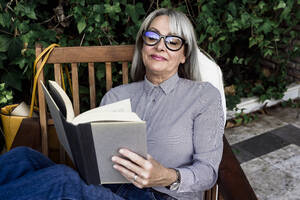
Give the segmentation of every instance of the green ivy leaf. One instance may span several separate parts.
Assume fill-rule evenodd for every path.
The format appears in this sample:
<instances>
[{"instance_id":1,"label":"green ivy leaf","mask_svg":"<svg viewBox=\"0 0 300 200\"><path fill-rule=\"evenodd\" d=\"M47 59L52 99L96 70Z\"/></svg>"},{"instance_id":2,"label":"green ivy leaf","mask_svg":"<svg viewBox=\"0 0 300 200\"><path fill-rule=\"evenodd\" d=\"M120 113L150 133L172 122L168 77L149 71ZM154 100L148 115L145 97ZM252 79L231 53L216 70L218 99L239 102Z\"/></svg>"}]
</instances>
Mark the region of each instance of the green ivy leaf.
<instances>
[{"instance_id":1,"label":"green ivy leaf","mask_svg":"<svg viewBox=\"0 0 300 200\"><path fill-rule=\"evenodd\" d=\"M29 5L28 6L24 6L24 10L25 14L28 18L36 20L37 18L35 13L34 8Z\"/></svg>"},{"instance_id":2,"label":"green ivy leaf","mask_svg":"<svg viewBox=\"0 0 300 200\"><path fill-rule=\"evenodd\" d=\"M275 7L272 9L277 10L283 8L287 7L286 6L286 3L285 2L281 0L277 6L273 6Z\"/></svg>"},{"instance_id":3,"label":"green ivy leaf","mask_svg":"<svg viewBox=\"0 0 300 200\"><path fill-rule=\"evenodd\" d=\"M95 21L98 23L102 22L101 21L101 17L99 13L98 15L95 16Z\"/></svg>"},{"instance_id":4,"label":"green ivy leaf","mask_svg":"<svg viewBox=\"0 0 300 200\"><path fill-rule=\"evenodd\" d=\"M0 52L6 52L8 50L10 42L11 39L7 37L4 35L0 35Z\"/></svg>"},{"instance_id":5,"label":"green ivy leaf","mask_svg":"<svg viewBox=\"0 0 300 200\"><path fill-rule=\"evenodd\" d=\"M113 14L121 12L120 4L118 1L116 4L112 5L108 4L104 4L105 11L104 12L104 13Z\"/></svg>"},{"instance_id":6,"label":"green ivy leaf","mask_svg":"<svg viewBox=\"0 0 300 200\"><path fill-rule=\"evenodd\" d=\"M128 4L127 6L126 4L126 10L125 8L126 13L128 13L134 23L137 23L138 19L138 16L136 12L135 13L135 9L134 5L132 5Z\"/></svg>"},{"instance_id":7,"label":"green ivy leaf","mask_svg":"<svg viewBox=\"0 0 300 200\"><path fill-rule=\"evenodd\" d=\"M7 59L7 55L4 53L0 53L0 60L4 60Z\"/></svg>"},{"instance_id":8,"label":"green ivy leaf","mask_svg":"<svg viewBox=\"0 0 300 200\"><path fill-rule=\"evenodd\" d=\"M77 27L79 34L83 32L82 31L86 28L86 23L84 17L82 17L77 24Z\"/></svg>"},{"instance_id":9,"label":"green ivy leaf","mask_svg":"<svg viewBox=\"0 0 300 200\"><path fill-rule=\"evenodd\" d=\"M79 0L79 2L81 6L85 6L85 0Z\"/></svg>"},{"instance_id":10,"label":"green ivy leaf","mask_svg":"<svg viewBox=\"0 0 300 200\"><path fill-rule=\"evenodd\" d=\"M19 91L22 91L22 79L20 77L20 73L11 71L8 71L8 72L4 74L1 76L1 80L6 83L9 87L13 88Z\"/></svg>"},{"instance_id":11,"label":"green ivy leaf","mask_svg":"<svg viewBox=\"0 0 300 200\"><path fill-rule=\"evenodd\" d=\"M0 60L0 69L4 69L3 62L4 61Z\"/></svg>"},{"instance_id":12,"label":"green ivy leaf","mask_svg":"<svg viewBox=\"0 0 300 200\"><path fill-rule=\"evenodd\" d=\"M139 2L139 3L136 4L136 11L139 16L142 15L146 14L145 13L145 11L143 7L143 4Z\"/></svg>"},{"instance_id":13,"label":"green ivy leaf","mask_svg":"<svg viewBox=\"0 0 300 200\"><path fill-rule=\"evenodd\" d=\"M30 24L29 20L25 20L27 21L24 21L18 25L18 29L21 33L22 34L26 33L31 30L30 29L29 23Z\"/></svg>"},{"instance_id":14,"label":"green ivy leaf","mask_svg":"<svg viewBox=\"0 0 300 200\"><path fill-rule=\"evenodd\" d=\"M14 60L9 64L14 64L19 66L20 69L23 69L26 63L26 61L25 57L17 57L16 59L12 59Z\"/></svg>"},{"instance_id":15,"label":"green ivy leaf","mask_svg":"<svg viewBox=\"0 0 300 200\"><path fill-rule=\"evenodd\" d=\"M91 33L92 32L94 31L94 28L91 26L90 25L87 29L87 31Z\"/></svg>"},{"instance_id":16,"label":"green ivy leaf","mask_svg":"<svg viewBox=\"0 0 300 200\"><path fill-rule=\"evenodd\" d=\"M168 8L172 8L172 5L171 0L163 0L160 5L161 7Z\"/></svg>"},{"instance_id":17,"label":"green ivy leaf","mask_svg":"<svg viewBox=\"0 0 300 200\"><path fill-rule=\"evenodd\" d=\"M0 16L0 25L2 25L4 27L8 27L8 23L9 25L10 20L7 21L7 19L6 15L9 15L6 13L1 13Z\"/></svg>"},{"instance_id":18,"label":"green ivy leaf","mask_svg":"<svg viewBox=\"0 0 300 200\"><path fill-rule=\"evenodd\" d=\"M240 21L244 28L248 28L250 25L249 19L250 19L249 13L245 12L241 14L241 20Z\"/></svg>"},{"instance_id":19,"label":"green ivy leaf","mask_svg":"<svg viewBox=\"0 0 300 200\"><path fill-rule=\"evenodd\" d=\"M18 37L14 38L10 41L10 43L8 49L8 57L10 60L14 59L19 56L21 55L21 51L23 46L22 40Z\"/></svg>"},{"instance_id":20,"label":"green ivy leaf","mask_svg":"<svg viewBox=\"0 0 300 200\"><path fill-rule=\"evenodd\" d=\"M103 13L103 5L101 4L102 5L96 4L94 6L93 4L93 9L92 9L94 13L99 13L99 14Z\"/></svg>"},{"instance_id":21,"label":"green ivy leaf","mask_svg":"<svg viewBox=\"0 0 300 200\"><path fill-rule=\"evenodd\" d=\"M226 40L226 36L222 36L218 38L218 41L222 41Z\"/></svg>"},{"instance_id":22,"label":"green ivy leaf","mask_svg":"<svg viewBox=\"0 0 300 200\"><path fill-rule=\"evenodd\" d=\"M237 15L236 3L230 2L228 6L228 8L232 15L235 16Z\"/></svg>"},{"instance_id":23,"label":"green ivy leaf","mask_svg":"<svg viewBox=\"0 0 300 200\"><path fill-rule=\"evenodd\" d=\"M25 34L24 33L21 37L22 41L26 42L27 43L28 43L33 40L35 40L35 37L36 39L38 35L33 31L31 30Z\"/></svg>"},{"instance_id":24,"label":"green ivy leaf","mask_svg":"<svg viewBox=\"0 0 300 200\"><path fill-rule=\"evenodd\" d=\"M261 26L259 29L260 30L264 30L262 31L266 34L272 31L273 27L274 24L269 20L266 20Z\"/></svg>"},{"instance_id":25,"label":"green ivy leaf","mask_svg":"<svg viewBox=\"0 0 300 200\"><path fill-rule=\"evenodd\" d=\"M105 73L102 69L101 71L102 68L98 68L100 67L96 68L101 70L97 70L96 73L96 77L98 81L102 81L105 75Z\"/></svg>"},{"instance_id":26,"label":"green ivy leaf","mask_svg":"<svg viewBox=\"0 0 300 200\"><path fill-rule=\"evenodd\" d=\"M266 7L266 3L264 1L260 1L258 5L259 9L262 10Z\"/></svg>"}]
</instances>

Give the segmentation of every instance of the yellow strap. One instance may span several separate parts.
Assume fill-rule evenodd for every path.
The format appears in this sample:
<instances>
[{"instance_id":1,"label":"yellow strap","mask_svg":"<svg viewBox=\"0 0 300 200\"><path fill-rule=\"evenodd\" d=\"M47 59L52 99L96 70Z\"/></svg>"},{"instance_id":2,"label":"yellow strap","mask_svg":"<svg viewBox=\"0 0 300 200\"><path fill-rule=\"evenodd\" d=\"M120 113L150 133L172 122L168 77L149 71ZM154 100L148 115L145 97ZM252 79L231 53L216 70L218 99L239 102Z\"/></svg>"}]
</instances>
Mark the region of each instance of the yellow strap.
<instances>
[{"instance_id":1,"label":"yellow strap","mask_svg":"<svg viewBox=\"0 0 300 200\"><path fill-rule=\"evenodd\" d=\"M32 95L30 109L29 117L32 117L34 105L35 95L36 91L37 81L42 69L43 69L46 62L47 62L48 58L49 57L51 52L52 52L54 48L59 46L61 45L56 44L52 44L43 51L36 59L34 63L34 72L36 68L36 65L40 59L41 59L43 55L45 55L44 59L43 59L41 64L34 77L34 79Z\"/></svg>"},{"instance_id":2,"label":"yellow strap","mask_svg":"<svg viewBox=\"0 0 300 200\"><path fill-rule=\"evenodd\" d=\"M61 46L55 43L50 45L42 51L40 55L39 53L39 56L35 59L33 67L33 78L35 75L36 66L38 62L49 50L54 48L55 47ZM34 98L34 103L36 107L37 105L37 98L36 94L33 94L35 99Z\"/></svg>"},{"instance_id":3,"label":"yellow strap","mask_svg":"<svg viewBox=\"0 0 300 200\"><path fill-rule=\"evenodd\" d=\"M65 82L64 78L62 65L60 65L61 71L60 69L62 83L63 90L66 92Z\"/></svg>"},{"instance_id":4,"label":"yellow strap","mask_svg":"<svg viewBox=\"0 0 300 200\"><path fill-rule=\"evenodd\" d=\"M41 54L39 54L39 56L35 59L33 69L34 76L35 76L35 72L37 63L42 57L43 56L47 53L49 49L53 49L54 47L58 47L61 45L56 44L52 44L50 45L46 48L45 48Z\"/></svg>"}]
</instances>

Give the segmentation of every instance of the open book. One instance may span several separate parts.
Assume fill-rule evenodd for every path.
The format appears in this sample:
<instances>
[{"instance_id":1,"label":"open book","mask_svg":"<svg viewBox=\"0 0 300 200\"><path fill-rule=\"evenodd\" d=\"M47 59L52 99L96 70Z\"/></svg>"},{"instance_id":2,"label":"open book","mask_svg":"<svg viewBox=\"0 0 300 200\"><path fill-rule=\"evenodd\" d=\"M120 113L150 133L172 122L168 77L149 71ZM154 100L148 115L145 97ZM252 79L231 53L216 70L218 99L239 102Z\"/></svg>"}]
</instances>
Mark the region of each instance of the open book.
<instances>
[{"instance_id":1,"label":"open book","mask_svg":"<svg viewBox=\"0 0 300 200\"><path fill-rule=\"evenodd\" d=\"M130 100L128 99L89 110L75 117L73 107L69 98L62 88L55 81L49 81L49 92L42 82L43 89L50 112L53 118L58 138L76 167L81 177L89 184L101 184L128 183L128 181L117 171L112 167L114 163L110 160L113 155L118 155L119 148L127 148L140 155L146 157L147 150L146 135L146 123L139 118L134 112L131 112L131 107Z\"/></svg>"}]
</instances>

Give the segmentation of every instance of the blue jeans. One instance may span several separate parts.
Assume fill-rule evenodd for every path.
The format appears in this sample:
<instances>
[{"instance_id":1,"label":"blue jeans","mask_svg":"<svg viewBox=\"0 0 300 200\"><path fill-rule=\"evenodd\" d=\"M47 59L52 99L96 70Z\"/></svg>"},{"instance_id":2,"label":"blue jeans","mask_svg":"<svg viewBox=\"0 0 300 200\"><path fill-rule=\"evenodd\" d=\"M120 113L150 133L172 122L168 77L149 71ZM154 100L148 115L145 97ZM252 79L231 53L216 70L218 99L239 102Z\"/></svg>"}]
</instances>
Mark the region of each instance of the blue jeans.
<instances>
[{"instance_id":1,"label":"blue jeans","mask_svg":"<svg viewBox=\"0 0 300 200\"><path fill-rule=\"evenodd\" d=\"M64 165L56 164L40 153L27 147L18 147L0 156L0 199L11 200L19 199L20 200L42 200L44 199L59 200L63 199L74 200L86 199L91 200L122 200L126 199L131 200L149 200L164 200L169 199L154 192L151 188L140 189L131 184L113 185L109 185L105 187L100 185L87 185L80 177L76 171Z\"/></svg>"}]
</instances>

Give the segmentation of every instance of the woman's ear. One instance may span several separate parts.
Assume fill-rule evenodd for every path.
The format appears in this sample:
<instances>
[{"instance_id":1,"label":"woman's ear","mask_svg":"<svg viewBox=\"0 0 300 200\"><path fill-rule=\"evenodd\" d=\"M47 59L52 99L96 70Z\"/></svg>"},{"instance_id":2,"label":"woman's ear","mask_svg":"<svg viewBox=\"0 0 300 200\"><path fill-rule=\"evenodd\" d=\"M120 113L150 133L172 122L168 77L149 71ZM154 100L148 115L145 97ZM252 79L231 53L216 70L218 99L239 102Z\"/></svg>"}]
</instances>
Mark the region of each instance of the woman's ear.
<instances>
[{"instance_id":1,"label":"woman's ear","mask_svg":"<svg viewBox=\"0 0 300 200\"><path fill-rule=\"evenodd\" d=\"M186 59L186 58L187 57L183 56L180 61L181 64L184 64Z\"/></svg>"}]
</instances>

